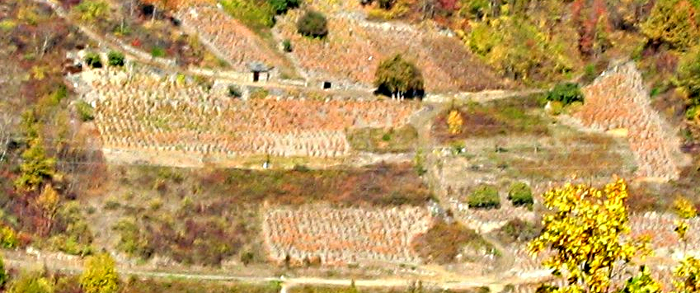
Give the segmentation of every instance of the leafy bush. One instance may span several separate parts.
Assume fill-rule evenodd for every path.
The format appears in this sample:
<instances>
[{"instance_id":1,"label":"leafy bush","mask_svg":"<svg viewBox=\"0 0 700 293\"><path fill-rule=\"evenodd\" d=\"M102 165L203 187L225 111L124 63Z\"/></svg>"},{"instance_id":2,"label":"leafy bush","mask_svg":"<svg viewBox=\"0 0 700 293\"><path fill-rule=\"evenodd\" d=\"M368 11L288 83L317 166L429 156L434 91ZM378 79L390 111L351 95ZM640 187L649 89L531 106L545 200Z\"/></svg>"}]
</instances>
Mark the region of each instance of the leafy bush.
<instances>
[{"instance_id":1,"label":"leafy bush","mask_svg":"<svg viewBox=\"0 0 700 293\"><path fill-rule=\"evenodd\" d=\"M498 191L495 186L487 185L479 185L476 190L469 195L467 200L469 208L487 208L487 209L500 207L500 200L499 196Z\"/></svg>"},{"instance_id":2,"label":"leafy bush","mask_svg":"<svg viewBox=\"0 0 700 293\"><path fill-rule=\"evenodd\" d=\"M516 206L530 206L534 203L531 189L526 183L522 182L515 182L510 186L508 195L508 199Z\"/></svg>"},{"instance_id":3,"label":"leafy bush","mask_svg":"<svg viewBox=\"0 0 700 293\"><path fill-rule=\"evenodd\" d=\"M292 52L292 45L290 40L289 39L285 39L282 44L284 52Z\"/></svg>"},{"instance_id":4,"label":"leafy bush","mask_svg":"<svg viewBox=\"0 0 700 293\"><path fill-rule=\"evenodd\" d=\"M94 119L94 110L91 105L86 102L82 100L80 100L76 102L75 107L78 115L82 122L91 121Z\"/></svg>"},{"instance_id":5,"label":"leafy bush","mask_svg":"<svg viewBox=\"0 0 700 293\"><path fill-rule=\"evenodd\" d=\"M575 83L558 83L547 95L547 100L560 102L565 105L567 105L576 102L583 102L584 98L583 94L580 89L579 85Z\"/></svg>"},{"instance_id":6,"label":"leafy bush","mask_svg":"<svg viewBox=\"0 0 700 293\"><path fill-rule=\"evenodd\" d=\"M276 14L282 14L286 13L289 9L291 9L299 7L301 1L299 0L267 0L270 5L274 10Z\"/></svg>"},{"instance_id":7,"label":"leafy bush","mask_svg":"<svg viewBox=\"0 0 700 293\"><path fill-rule=\"evenodd\" d=\"M690 99L689 98L688 104L692 106L700 105L700 46L695 48L682 59L679 65L677 73L677 84L684 89Z\"/></svg>"},{"instance_id":8,"label":"leafy bush","mask_svg":"<svg viewBox=\"0 0 700 293\"><path fill-rule=\"evenodd\" d=\"M84 60L87 65L92 68L100 68L102 67L102 63L101 58L99 54L94 52L89 52L85 55Z\"/></svg>"},{"instance_id":9,"label":"leafy bush","mask_svg":"<svg viewBox=\"0 0 700 293\"><path fill-rule=\"evenodd\" d=\"M79 5L75 6L75 10L77 11L79 19L85 22L94 22L105 18L109 10L109 6L106 2L99 0L85 0L87 1L82 1Z\"/></svg>"},{"instance_id":10,"label":"leafy bush","mask_svg":"<svg viewBox=\"0 0 700 293\"><path fill-rule=\"evenodd\" d=\"M0 246L3 248L7 249L11 249L15 248L19 246L19 240L17 234L12 228L5 226L4 226L0 228Z\"/></svg>"},{"instance_id":11,"label":"leafy bush","mask_svg":"<svg viewBox=\"0 0 700 293\"><path fill-rule=\"evenodd\" d=\"M114 293L118 291L119 276L116 271L114 259L107 253L102 253L88 258L85 264L85 269L82 274L80 280L81 287L85 293Z\"/></svg>"},{"instance_id":12,"label":"leafy bush","mask_svg":"<svg viewBox=\"0 0 700 293\"><path fill-rule=\"evenodd\" d=\"M424 93L424 83L422 73L413 63L406 60L399 53L392 57L382 61L379 65L376 71L374 84L377 88L377 92L388 96L407 97L421 97Z\"/></svg>"},{"instance_id":13,"label":"leafy bush","mask_svg":"<svg viewBox=\"0 0 700 293\"><path fill-rule=\"evenodd\" d=\"M297 29L300 34L304 36L316 38L324 38L328 34L327 21L325 16L319 12L313 11L307 11L299 20L297 23Z\"/></svg>"},{"instance_id":14,"label":"leafy bush","mask_svg":"<svg viewBox=\"0 0 700 293\"><path fill-rule=\"evenodd\" d=\"M151 49L151 56L154 58L164 57L166 54L165 50L162 48L156 46Z\"/></svg>"},{"instance_id":15,"label":"leafy bush","mask_svg":"<svg viewBox=\"0 0 700 293\"><path fill-rule=\"evenodd\" d=\"M28 273L22 273L19 278L14 281L11 285L8 291L10 293L53 293L53 288L50 281L46 278L45 278L41 272L30 272Z\"/></svg>"},{"instance_id":16,"label":"leafy bush","mask_svg":"<svg viewBox=\"0 0 700 293\"><path fill-rule=\"evenodd\" d=\"M120 67L124 66L125 62L125 58L123 54L120 52L114 51L110 51L108 54L108 64L111 66Z\"/></svg>"}]
</instances>

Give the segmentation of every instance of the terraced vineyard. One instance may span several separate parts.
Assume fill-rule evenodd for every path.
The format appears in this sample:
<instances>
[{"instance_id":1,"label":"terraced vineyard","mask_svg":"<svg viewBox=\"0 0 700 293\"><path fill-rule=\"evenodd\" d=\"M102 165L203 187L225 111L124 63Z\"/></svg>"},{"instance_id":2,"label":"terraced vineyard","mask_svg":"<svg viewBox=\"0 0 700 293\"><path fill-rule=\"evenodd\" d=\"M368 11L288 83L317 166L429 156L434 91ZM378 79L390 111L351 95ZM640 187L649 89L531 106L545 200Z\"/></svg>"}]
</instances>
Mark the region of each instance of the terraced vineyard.
<instances>
[{"instance_id":1,"label":"terraced vineyard","mask_svg":"<svg viewBox=\"0 0 700 293\"><path fill-rule=\"evenodd\" d=\"M104 148L108 150L138 150L187 154L197 156L209 156L213 160L255 155L265 155L287 157L311 157L330 158L348 156L351 150L345 136L345 129L357 127L397 127L407 123L408 118L419 108L418 103L374 100L370 101L342 99L319 100L298 98L270 97L247 100L235 99L179 80L174 76L164 76L137 72L113 71L100 69L82 73L88 85L83 98L95 105L95 121L103 142Z\"/></svg>"},{"instance_id":2,"label":"terraced vineyard","mask_svg":"<svg viewBox=\"0 0 700 293\"><path fill-rule=\"evenodd\" d=\"M653 177L667 179L677 179L679 175L679 162L677 152L679 148L677 139L670 135L671 132L657 112L651 107L649 97L643 87L642 77L633 64L630 63L616 67L606 72L592 84L582 89L587 100L582 109L574 115L586 126L605 131L617 128L627 128L629 135L628 140L638 165L637 175L643 177Z\"/></svg>"},{"instance_id":3,"label":"terraced vineyard","mask_svg":"<svg viewBox=\"0 0 700 293\"><path fill-rule=\"evenodd\" d=\"M296 209L279 208L270 210L264 215L263 232L270 258L280 263L287 258L290 262L299 263L314 259L328 265L339 265L364 261L413 262L420 261L411 248L411 242L414 237L429 230L431 218L427 210L420 208L371 209L347 208L341 209L305 207Z\"/></svg>"},{"instance_id":4,"label":"terraced vineyard","mask_svg":"<svg viewBox=\"0 0 700 293\"><path fill-rule=\"evenodd\" d=\"M252 62L261 62L269 66L279 68L285 66L285 61L266 45L264 41L253 32L237 20L231 17L221 10L210 6L196 6L178 11L177 16L185 26L195 29L202 39L216 47L232 65L235 70L245 72L249 70L248 65Z\"/></svg>"},{"instance_id":5,"label":"terraced vineyard","mask_svg":"<svg viewBox=\"0 0 700 293\"><path fill-rule=\"evenodd\" d=\"M348 84L358 83L365 86L371 85L376 68L381 60L399 52L413 60L422 71L427 91L474 91L488 88L493 89L506 87L487 66L470 54L458 40L446 36L425 33L407 25L396 27L389 24L383 25L364 22L342 17L330 18L328 23L329 34L326 40L311 39L303 37L297 33L295 25L299 12L293 10L274 28L282 38L291 40L294 49L291 54L299 61L300 69L317 79L326 79Z\"/></svg>"}]
</instances>

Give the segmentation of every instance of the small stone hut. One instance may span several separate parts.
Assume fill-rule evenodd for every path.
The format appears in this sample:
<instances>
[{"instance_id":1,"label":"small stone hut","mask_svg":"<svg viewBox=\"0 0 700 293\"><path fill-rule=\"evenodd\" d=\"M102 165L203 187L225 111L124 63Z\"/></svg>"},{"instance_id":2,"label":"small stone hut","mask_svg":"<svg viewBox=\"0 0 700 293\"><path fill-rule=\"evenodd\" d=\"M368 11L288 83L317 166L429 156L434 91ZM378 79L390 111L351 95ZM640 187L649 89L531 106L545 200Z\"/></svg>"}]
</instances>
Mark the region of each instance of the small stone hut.
<instances>
[{"instance_id":1,"label":"small stone hut","mask_svg":"<svg viewBox=\"0 0 700 293\"><path fill-rule=\"evenodd\" d=\"M261 62L252 62L247 65L252 73L252 80L253 82L264 81L269 81L270 77L270 71L273 69Z\"/></svg>"}]
</instances>

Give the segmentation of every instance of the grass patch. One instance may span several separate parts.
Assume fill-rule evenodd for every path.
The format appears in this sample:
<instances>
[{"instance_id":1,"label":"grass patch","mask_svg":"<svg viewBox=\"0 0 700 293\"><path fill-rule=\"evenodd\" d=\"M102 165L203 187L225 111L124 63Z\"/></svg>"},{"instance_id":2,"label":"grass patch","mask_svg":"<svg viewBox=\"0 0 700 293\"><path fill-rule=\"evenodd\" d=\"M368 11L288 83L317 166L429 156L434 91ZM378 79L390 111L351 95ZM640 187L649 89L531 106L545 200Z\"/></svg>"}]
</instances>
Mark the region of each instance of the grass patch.
<instances>
[{"instance_id":1,"label":"grass patch","mask_svg":"<svg viewBox=\"0 0 700 293\"><path fill-rule=\"evenodd\" d=\"M275 13L274 9L266 0L220 0L219 2L227 13L238 20L257 33L264 36L270 35L269 30L275 23L274 17Z\"/></svg>"},{"instance_id":2,"label":"grass patch","mask_svg":"<svg viewBox=\"0 0 700 293\"><path fill-rule=\"evenodd\" d=\"M458 140L474 137L482 138L506 135L535 135L539 136L548 134L548 122L541 115L533 113L534 111L532 101L528 100L519 105L507 103L493 103L486 105L475 103L456 108L460 113L463 119L463 124L459 132L454 134L450 133L447 121L450 110L444 112L439 115L434 122L433 129L433 136L442 143L449 143Z\"/></svg>"},{"instance_id":3,"label":"grass patch","mask_svg":"<svg viewBox=\"0 0 700 293\"><path fill-rule=\"evenodd\" d=\"M611 176L615 174L627 174L633 171L629 165L630 161L623 155L628 149L614 138L604 134L575 132L564 136L557 135L558 141L556 146L543 146L535 153L533 149L528 152L506 152L495 155L499 165L514 171L518 177L548 180L556 180L574 175L586 178Z\"/></svg>"},{"instance_id":4,"label":"grass patch","mask_svg":"<svg viewBox=\"0 0 700 293\"><path fill-rule=\"evenodd\" d=\"M347 138L352 148L356 150L377 153L394 153L409 152L414 150L417 142L418 134L415 128L409 125L396 129L391 129L365 128L348 130Z\"/></svg>"},{"instance_id":5,"label":"grass patch","mask_svg":"<svg viewBox=\"0 0 700 293\"><path fill-rule=\"evenodd\" d=\"M414 238L412 245L417 253L424 259L432 263L444 264L454 262L457 255L462 253L464 247L468 247L475 250L493 250L493 246L474 231L465 227L457 222L451 223L447 223L443 221L438 221L424 234Z\"/></svg>"}]
</instances>

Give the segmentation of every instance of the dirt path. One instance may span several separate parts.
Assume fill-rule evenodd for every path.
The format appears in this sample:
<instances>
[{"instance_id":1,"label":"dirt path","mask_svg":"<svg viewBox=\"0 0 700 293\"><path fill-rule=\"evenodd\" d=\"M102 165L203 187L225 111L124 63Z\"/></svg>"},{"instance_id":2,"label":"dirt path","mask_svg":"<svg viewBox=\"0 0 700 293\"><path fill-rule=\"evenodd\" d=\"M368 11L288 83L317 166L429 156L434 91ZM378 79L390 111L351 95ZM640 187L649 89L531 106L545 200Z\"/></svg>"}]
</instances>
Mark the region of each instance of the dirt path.
<instances>
[{"instance_id":1,"label":"dirt path","mask_svg":"<svg viewBox=\"0 0 700 293\"><path fill-rule=\"evenodd\" d=\"M292 287L308 285L317 286L349 286L353 283L358 287L391 288L406 287L412 282L418 280L406 278L354 279L342 278L338 279L311 277L260 276L251 276L215 273L190 272L186 271L178 272L167 271L167 267L157 271L133 269L121 263L117 263L117 270L123 276L128 275L146 278L167 279L178 278L205 281L258 283L281 282L283 292ZM4 260L7 267L22 269L33 269L42 266L52 271L73 275L82 274L82 259L72 256L56 257L55 254L44 254L35 250L30 254L20 251L4 250L3 254ZM482 276L470 276L451 274L441 274L439 279L424 279L420 280L423 284L446 289L465 289L481 287L501 288L506 285L530 284L543 281L543 278L524 278L516 276L504 276L497 274Z\"/></svg>"}]
</instances>

